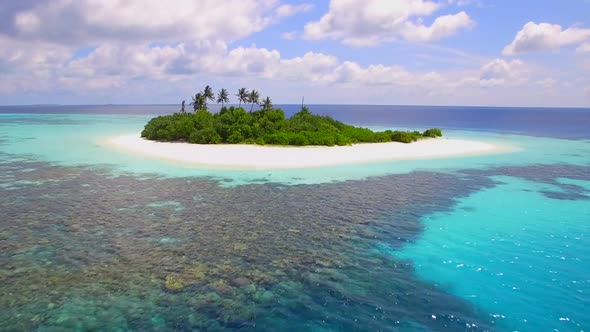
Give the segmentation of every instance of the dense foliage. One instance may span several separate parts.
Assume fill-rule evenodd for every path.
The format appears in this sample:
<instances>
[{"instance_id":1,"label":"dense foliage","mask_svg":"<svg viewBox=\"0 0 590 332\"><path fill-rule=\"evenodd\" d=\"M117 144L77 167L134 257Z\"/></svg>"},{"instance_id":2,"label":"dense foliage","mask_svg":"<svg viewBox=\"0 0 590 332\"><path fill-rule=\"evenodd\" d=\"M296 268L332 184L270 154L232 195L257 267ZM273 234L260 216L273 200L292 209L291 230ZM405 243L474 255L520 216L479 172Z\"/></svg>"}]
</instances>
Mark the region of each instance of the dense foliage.
<instances>
[{"instance_id":1,"label":"dense foliage","mask_svg":"<svg viewBox=\"0 0 590 332\"><path fill-rule=\"evenodd\" d=\"M394 141L408 143L427 137L436 137L442 135L441 130L437 128L429 129L423 132L390 131L374 132L369 129L356 127L342 123L327 116L314 115L305 107L299 112L287 119L283 111L268 105L265 108L250 112L241 107L223 107L219 113L213 114L204 109L198 110L194 113L181 113L153 118L146 125L141 135L149 140L168 141L183 141L202 144L215 144L224 143L235 144L240 143L251 144L296 145L300 146L307 145L347 145L355 143L389 142Z\"/></svg>"}]
</instances>

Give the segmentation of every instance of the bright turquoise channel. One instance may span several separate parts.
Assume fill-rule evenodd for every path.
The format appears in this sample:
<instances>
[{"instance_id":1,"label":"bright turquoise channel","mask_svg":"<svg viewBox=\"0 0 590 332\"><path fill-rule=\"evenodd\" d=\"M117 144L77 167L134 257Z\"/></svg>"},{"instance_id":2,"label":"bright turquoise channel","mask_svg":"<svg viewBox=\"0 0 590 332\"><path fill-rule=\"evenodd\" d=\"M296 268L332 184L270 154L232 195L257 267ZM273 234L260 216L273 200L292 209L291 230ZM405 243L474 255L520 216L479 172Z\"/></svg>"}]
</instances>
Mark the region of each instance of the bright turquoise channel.
<instances>
[{"instance_id":1,"label":"bright turquoise channel","mask_svg":"<svg viewBox=\"0 0 590 332\"><path fill-rule=\"evenodd\" d=\"M480 191L468 197L459 200L453 211L433 214L422 219L426 228L421 238L400 251L388 250L390 254L412 261L419 275L423 278L439 284L443 288L480 306L506 331L584 331L590 322L588 307L590 300L590 247L588 243L590 231L590 181L567 181L584 187L587 200L556 200L544 196L541 191L561 191L558 188L512 177L494 177L499 183L496 187Z\"/></svg>"}]
</instances>

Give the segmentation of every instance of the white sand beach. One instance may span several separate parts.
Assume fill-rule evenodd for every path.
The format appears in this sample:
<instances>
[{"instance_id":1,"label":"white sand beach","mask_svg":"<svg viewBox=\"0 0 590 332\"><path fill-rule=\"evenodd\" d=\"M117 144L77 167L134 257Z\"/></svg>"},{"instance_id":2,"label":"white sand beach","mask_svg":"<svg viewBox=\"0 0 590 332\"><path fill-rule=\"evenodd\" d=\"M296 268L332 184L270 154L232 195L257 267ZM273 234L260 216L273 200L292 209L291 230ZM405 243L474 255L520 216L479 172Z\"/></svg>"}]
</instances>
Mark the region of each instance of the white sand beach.
<instances>
[{"instance_id":1,"label":"white sand beach","mask_svg":"<svg viewBox=\"0 0 590 332\"><path fill-rule=\"evenodd\" d=\"M175 142L159 142L147 140L135 135L123 135L109 138L105 144L121 151L144 156L172 161L189 165L243 169L279 169L317 167L346 164L363 163L383 161L440 158L495 153L507 151L507 147L477 141L441 138L421 140L417 142L406 144L397 142L360 144L349 146L308 146L304 147L284 146L229 145L206 145Z\"/></svg>"}]
</instances>

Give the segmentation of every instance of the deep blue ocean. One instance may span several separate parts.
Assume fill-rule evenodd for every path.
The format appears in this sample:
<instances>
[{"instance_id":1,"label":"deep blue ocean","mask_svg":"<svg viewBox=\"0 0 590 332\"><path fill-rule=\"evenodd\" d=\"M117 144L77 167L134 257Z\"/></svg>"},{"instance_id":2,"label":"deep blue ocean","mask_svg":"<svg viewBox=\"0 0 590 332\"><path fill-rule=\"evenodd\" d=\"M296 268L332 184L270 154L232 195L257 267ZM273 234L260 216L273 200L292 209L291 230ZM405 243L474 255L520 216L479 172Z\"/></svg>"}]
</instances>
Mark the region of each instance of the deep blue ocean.
<instances>
[{"instance_id":1,"label":"deep blue ocean","mask_svg":"<svg viewBox=\"0 0 590 332\"><path fill-rule=\"evenodd\" d=\"M512 147L498 154L346 165L334 167L282 170L243 170L196 168L124 153L105 144L110 136L139 133L151 116L179 111L177 105L103 105L99 106L0 106L0 331L590 331L590 109L331 105L311 105L309 110L349 123L377 129L420 129L442 127L445 137L477 140ZM299 110L299 105L281 105L288 116Z\"/></svg>"},{"instance_id":2,"label":"deep blue ocean","mask_svg":"<svg viewBox=\"0 0 590 332\"><path fill-rule=\"evenodd\" d=\"M448 129L464 129L556 137L586 139L590 137L590 109L578 108L525 108L453 106L399 106L377 105L310 105L314 113L330 116L344 122L367 126L396 126L415 127L436 126ZM175 105L95 105L49 106L0 106L0 113L61 114L100 114L155 115L168 114L178 111L179 107ZM289 116L300 110L301 105L277 105ZM210 105L212 111L218 110L219 105Z\"/></svg>"}]
</instances>

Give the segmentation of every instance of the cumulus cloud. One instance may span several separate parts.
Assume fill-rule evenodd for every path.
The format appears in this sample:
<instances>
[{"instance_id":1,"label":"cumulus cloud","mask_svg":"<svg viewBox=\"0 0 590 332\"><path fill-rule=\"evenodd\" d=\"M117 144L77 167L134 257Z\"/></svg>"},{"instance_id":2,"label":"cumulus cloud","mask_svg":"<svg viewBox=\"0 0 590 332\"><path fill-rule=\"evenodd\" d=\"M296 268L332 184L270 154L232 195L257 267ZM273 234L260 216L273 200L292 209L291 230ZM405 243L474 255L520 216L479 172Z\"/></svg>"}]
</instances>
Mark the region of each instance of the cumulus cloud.
<instances>
[{"instance_id":1,"label":"cumulus cloud","mask_svg":"<svg viewBox=\"0 0 590 332\"><path fill-rule=\"evenodd\" d=\"M47 70L59 66L71 56L71 50L62 46L45 43L37 43L33 44L23 41L9 39L0 35L0 71L6 72L6 71L19 68L36 71Z\"/></svg>"},{"instance_id":2,"label":"cumulus cloud","mask_svg":"<svg viewBox=\"0 0 590 332\"><path fill-rule=\"evenodd\" d=\"M159 78L165 75L176 59L180 58L185 54L185 45L181 44L173 47L169 46L159 47L149 47L145 45L124 45L105 43L97 48L86 57L75 59L65 66L65 75L71 77L81 77L89 79L97 77L115 77L122 76L131 79L140 77Z\"/></svg>"},{"instance_id":3,"label":"cumulus cloud","mask_svg":"<svg viewBox=\"0 0 590 332\"><path fill-rule=\"evenodd\" d=\"M242 39L287 17L312 10L314 6L306 3L296 4L283 4L278 0L177 0L173 5L157 0L21 0L3 3L0 9L0 93L5 95L13 93L26 93L45 90L80 90L105 91L140 85L145 81L168 81L189 80L191 75L204 73L226 75L249 72L254 73L265 72L266 62L277 58L276 51L266 51L254 48L237 48L229 52L226 44ZM90 53L77 54L81 47L93 49Z\"/></svg>"},{"instance_id":4,"label":"cumulus cloud","mask_svg":"<svg viewBox=\"0 0 590 332\"><path fill-rule=\"evenodd\" d=\"M76 0L41 0L36 2L24 1L29 6L7 3L2 18L8 21L0 25L0 32L12 37L22 39L50 41L56 43L74 45L119 41L124 42L218 40L229 42L239 39L261 30L278 19L312 9L310 4L294 5L281 5L275 0L179 0L171 4L165 1L155 0Z\"/></svg>"},{"instance_id":5,"label":"cumulus cloud","mask_svg":"<svg viewBox=\"0 0 590 332\"><path fill-rule=\"evenodd\" d=\"M296 57L288 59L281 59L273 68L273 72L267 73L267 77L274 77L278 79L295 81L302 80L312 83L320 82L320 83L325 81L327 75L333 71L339 63L338 57L321 53L308 52L300 57Z\"/></svg>"},{"instance_id":6,"label":"cumulus cloud","mask_svg":"<svg viewBox=\"0 0 590 332\"><path fill-rule=\"evenodd\" d=\"M311 22L305 25L303 37L310 40L333 39L338 40L347 45L358 47L364 47L373 46L401 38L411 41L432 41L444 38L452 35L463 29L471 27L475 22L464 12L437 17L432 25L428 26L421 23L421 18L433 15L441 6L437 3L425 0L331 0L329 10L319 21Z\"/></svg>"},{"instance_id":7,"label":"cumulus cloud","mask_svg":"<svg viewBox=\"0 0 590 332\"><path fill-rule=\"evenodd\" d=\"M308 52L299 57L284 58L278 50L253 46L229 49L225 43L203 41L173 45L155 46L147 44L104 43L83 57L71 59L72 54L65 48L51 49L40 49L37 55L31 46L30 53L25 51L6 53L15 47L3 47L0 52L4 59L11 59L9 64L4 60L3 67L22 68L21 72L27 72L26 68L36 71L41 82L46 82L46 87L59 88L68 90L109 91L126 88L139 82L165 82L169 86L175 86L175 82L184 82L206 77L231 77L243 81L295 82L327 87L372 87L390 89L406 89L416 92L445 94L465 87L474 88L507 87L526 84L528 72L527 67L521 60L510 60L496 59L475 70L459 72L412 71L398 65L362 65L353 61L342 60L332 55L315 52ZM30 75L12 75L6 80L16 84L5 86L3 90L28 89ZM43 85L35 84L33 89L42 89Z\"/></svg>"},{"instance_id":8,"label":"cumulus cloud","mask_svg":"<svg viewBox=\"0 0 590 332\"><path fill-rule=\"evenodd\" d=\"M158 80L170 83L196 77L234 77L240 79L267 79L275 81L311 82L327 82L327 76L340 63L336 57L319 53L309 52L299 57L283 59L278 51L254 46L246 47L239 47L229 50L225 44L219 42L215 43L202 42L197 44L182 44L171 46L152 47L148 45L105 44L92 51L88 56L73 60L59 68L62 76L58 83L65 83L69 86L77 86L72 82L77 82L79 89L92 84L92 89L104 88L109 89L131 81L144 80Z\"/></svg>"},{"instance_id":9,"label":"cumulus cloud","mask_svg":"<svg viewBox=\"0 0 590 332\"><path fill-rule=\"evenodd\" d=\"M517 59L517 60L508 61L501 59L495 59L481 67L480 72L480 85L485 87L502 85L503 86L510 86L519 85L525 83L527 79L527 72L526 67L523 61Z\"/></svg>"},{"instance_id":10,"label":"cumulus cloud","mask_svg":"<svg viewBox=\"0 0 590 332\"><path fill-rule=\"evenodd\" d=\"M158 1L82 0L22 0L3 3L0 14L0 101L6 103L24 96L39 96L27 103L46 102L48 97L59 102L72 102L71 96L85 96L76 102L167 102L192 94L202 83L232 89L243 86L260 88L279 102L298 101L302 94L317 102L365 103L369 100L380 103L415 103L472 104L546 100L545 96L554 96L555 100L563 100L564 84L573 80L540 74L521 60L494 59L483 63L479 57L468 64L462 63L460 69L418 70L400 65L367 64L317 51L310 51L294 57L286 57L277 49L248 46L227 46L288 16L311 10L309 5L283 5L278 0L244 1L231 0L201 1L197 11L195 1L178 1L173 8L167 8ZM397 39L426 42L447 37L474 24L465 12L435 17L436 10L447 3L422 0L364 0L332 1L329 12L317 22L309 23L303 32L316 39L334 39L350 45L361 46L375 45ZM569 43L577 46L580 53L587 52L588 39ZM589 86L587 77L571 83L576 87ZM301 32L286 32L282 38L294 38ZM581 94L581 88L567 87ZM223 11L217 10L214 3L224 7ZM539 87L549 87L541 95ZM566 99L581 104L580 99ZM422 18L433 23L423 24Z\"/></svg>"},{"instance_id":11,"label":"cumulus cloud","mask_svg":"<svg viewBox=\"0 0 590 332\"><path fill-rule=\"evenodd\" d=\"M320 52L310 52L294 57L285 57L277 50L252 46L229 48L223 42L201 42L159 46L147 44L104 43L85 56L73 59L67 51L55 58L43 58L31 54L31 59L11 56L14 67L45 68L34 76L26 69L3 76L0 82L0 93L68 91L73 94L89 96L98 102L157 102L165 95L168 101L188 96L205 83L233 90L242 86L258 88L281 103L297 100L303 95L316 102L366 103L367 99L383 103L494 104L530 104L533 94L537 100L559 101L564 89L559 79L540 74L521 60L494 59L478 67L462 70L420 71L397 65L366 65ZM581 86L589 84L585 79Z\"/></svg>"},{"instance_id":12,"label":"cumulus cloud","mask_svg":"<svg viewBox=\"0 0 590 332\"><path fill-rule=\"evenodd\" d=\"M26 42L7 38L0 35L0 77L0 94L6 94L13 93L17 91L39 91L50 87L49 81L55 74L72 55L71 50L65 47L41 42L33 44Z\"/></svg>"},{"instance_id":13,"label":"cumulus cloud","mask_svg":"<svg viewBox=\"0 0 590 332\"><path fill-rule=\"evenodd\" d=\"M401 33L407 40L422 41L429 41L441 39L455 34L458 30L471 27L474 23L466 13L463 11L453 15L446 15L438 17L431 26L417 25L410 22L406 23L408 28L403 30Z\"/></svg>"},{"instance_id":14,"label":"cumulus cloud","mask_svg":"<svg viewBox=\"0 0 590 332\"><path fill-rule=\"evenodd\" d=\"M590 38L590 29L579 28L573 27L563 30L561 26L556 24L527 22L523 27L516 35L514 40L502 50L504 55L512 55L520 53L556 50L563 46L574 45L582 43Z\"/></svg>"},{"instance_id":15,"label":"cumulus cloud","mask_svg":"<svg viewBox=\"0 0 590 332\"><path fill-rule=\"evenodd\" d=\"M182 43L174 45L155 46L148 44L104 43L83 57L72 58L73 50L60 46L45 45L34 47L31 43L19 42L23 45L0 38L1 54L0 68L5 74L2 92L7 93L19 90L23 92L51 87L75 90L107 91L122 88L139 81L161 81L171 85L176 81L189 80L195 77L233 77L242 80L267 80L275 82L303 82L327 86L333 84L352 84L358 86L419 86L427 81L428 73L412 73L400 66L369 65L364 66L352 61L342 61L335 56L316 52L308 52L301 56L289 58L283 58L278 50L262 48L254 46L228 49L227 44L220 42L206 42ZM29 78L35 78L40 82L33 85ZM9 69L12 75L7 75Z\"/></svg>"},{"instance_id":16,"label":"cumulus cloud","mask_svg":"<svg viewBox=\"0 0 590 332\"><path fill-rule=\"evenodd\" d=\"M432 73L419 74L412 73L400 66L369 65L364 66L352 61L342 61L332 55L314 52L307 52L302 56L290 58L283 58L278 50L259 48L254 45L247 47L238 47L228 50L226 45L221 43L202 43L200 44L181 44L174 46L151 47L147 45L106 44L97 48L87 56L70 62L62 68L64 75L71 79L77 78L100 81L96 86L111 87L106 83L110 76L114 81L144 79L172 81L184 77L208 75L271 80L281 81L304 82L323 85L334 84L353 84L363 86L371 86L388 85L392 86L409 85L420 85L420 82L434 79Z\"/></svg>"},{"instance_id":17,"label":"cumulus cloud","mask_svg":"<svg viewBox=\"0 0 590 332\"><path fill-rule=\"evenodd\" d=\"M261 76L265 74L273 64L280 60L280 53L276 50L269 50L265 48L258 48L254 46L248 48L240 47L231 50L226 56L218 58L217 62L213 64L207 69L216 74L239 76Z\"/></svg>"}]
</instances>

